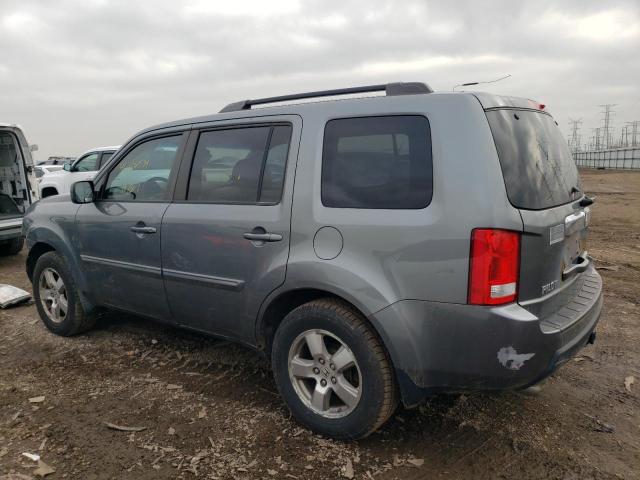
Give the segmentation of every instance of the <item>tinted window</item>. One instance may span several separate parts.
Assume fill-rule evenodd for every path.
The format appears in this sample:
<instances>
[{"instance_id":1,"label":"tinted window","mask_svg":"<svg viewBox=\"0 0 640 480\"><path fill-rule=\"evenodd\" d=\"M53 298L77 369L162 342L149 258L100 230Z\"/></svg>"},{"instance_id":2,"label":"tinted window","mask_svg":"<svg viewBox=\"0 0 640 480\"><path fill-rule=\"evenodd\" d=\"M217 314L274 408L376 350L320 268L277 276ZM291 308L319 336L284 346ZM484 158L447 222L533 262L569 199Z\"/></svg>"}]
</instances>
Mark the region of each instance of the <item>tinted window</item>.
<instances>
[{"instance_id":1,"label":"tinted window","mask_svg":"<svg viewBox=\"0 0 640 480\"><path fill-rule=\"evenodd\" d=\"M260 201L268 203L276 203L280 201L283 187L290 141L292 130L292 126L276 126L273 131L265 164L260 196Z\"/></svg>"},{"instance_id":2,"label":"tinted window","mask_svg":"<svg viewBox=\"0 0 640 480\"><path fill-rule=\"evenodd\" d=\"M188 200L216 203L254 204L259 201L276 202L280 199L291 128L278 126L274 127L259 127L228 129L204 132L200 135L194 158L189 185ZM268 142L270 146L266 153Z\"/></svg>"},{"instance_id":3,"label":"tinted window","mask_svg":"<svg viewBox=\"0 0 640 480\"><path fill-rule=\"evenodd\" d=\"M325 129L322 171L322 204L328 207L380 209L417 209L426 207L432 199L432 168L430 130L427 118L420 116L388 116L342 119L329 121Z\"/></svg>"},{"instance_id":4,"label":"tinted window","mask_svg":"<svg viewBox=\"0 0 640 480\"><path fill-rule=\"evenodd\" d=\"M124 156L109 174L105 187L103 198L122 201L158 201L167 199L169 179L176 166L176 159L178 150L181 143L181 135L151 140L140 144Z\"/></svg>"},{"instance_id":5,"label":"tinted window","mask_svg":"<svg viewBox=\"0 0 640 480\"><path fill-rule=\"evenodd\" d=\"M97 170L97 166L98 160L100 153L92 153L87 155L79 160L74 166L74 171L86 172L87 171L93 171Z\"/></svg>"},{"instance_id":6,"label":"tinted window","mask_svg":"<svg viewBox=\"0 0 640 480\"><path fill-rule=\"evenodd\" d=\"M571 192L582 189L577 169L569 151L568 146L555 122L549 115L537 112L506 110L488 110L487 116L495 142L509 200L515 207L525 209L544 209L570 202L574 197Z\"/></svg>"}]
</instances>

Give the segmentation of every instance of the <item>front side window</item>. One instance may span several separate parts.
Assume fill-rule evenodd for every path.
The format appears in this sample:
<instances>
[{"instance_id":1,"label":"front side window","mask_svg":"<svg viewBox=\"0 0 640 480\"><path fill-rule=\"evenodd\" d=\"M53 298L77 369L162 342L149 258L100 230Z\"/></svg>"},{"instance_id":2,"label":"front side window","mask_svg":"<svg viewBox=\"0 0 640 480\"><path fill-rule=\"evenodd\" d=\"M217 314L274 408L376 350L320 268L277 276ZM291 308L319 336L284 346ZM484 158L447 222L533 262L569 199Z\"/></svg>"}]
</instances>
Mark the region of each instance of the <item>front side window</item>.
<instances>
[{"instance_id":1,"label":"front side window","mask_svg":"<svg viewBox=\"0 0 640 480\"><path fill-rule=\"evenodd\" d=\"M74 171L82 172L93 171L97 170L97 165L100 153L92 153L87 155L82 158L76 163L74 167Z\"/></svg>"},{"instance_id":2,"label":"front side window","mask_svg":"<svg viewBox=\"0 0 640 480\"><path fill-rule=\"evenodd\" d=\"M200 133L192 167L187 198L190 201L212 203L253 204L260 202L277 203L281 197L286 161L291 134L291 126L266 126L262 127L249 127L218 130Z\"/></svg>"},{"instance_id":3,"label":"front side window","mask_svg":"<svg viewBox=\"0 0 640 480\"><path fill-rule=\"evenodd\" d=\"M139 202L167 200L169 191L168 187L171 174L177 167L177 153L182 141L182 136L178 135L150 140L138 145L125 155L109 174L104 188L103 199L121 201L135 201Z\"/></svg>"},{"instance_id":4,"label":"front side window","mask_svg":"<svg viewBox=\"0 0 640 480\"><path fill-rule=\"evenodd\" d=\"M321 198L324 206L336 208L386 209L418 209L426 207L432 199L432 164L430 130L428 121L424 116L401 116L368 117L331 120L326 124L323 148Z\"/></svg>"}]
</instances>

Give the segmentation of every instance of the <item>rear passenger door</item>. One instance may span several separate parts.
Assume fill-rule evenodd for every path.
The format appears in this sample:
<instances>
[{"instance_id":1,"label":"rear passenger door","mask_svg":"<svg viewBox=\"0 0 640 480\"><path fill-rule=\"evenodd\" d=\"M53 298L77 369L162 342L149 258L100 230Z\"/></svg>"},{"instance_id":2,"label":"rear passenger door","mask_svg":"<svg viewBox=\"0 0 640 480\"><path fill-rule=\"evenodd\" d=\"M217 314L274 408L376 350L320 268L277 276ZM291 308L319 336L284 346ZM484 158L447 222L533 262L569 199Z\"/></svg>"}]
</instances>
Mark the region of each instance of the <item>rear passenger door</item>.
<instances>
[{"instance_id":1,"label":"rear passenger door","mask_svg":"<svg viewBox=\"0 0 640 480\"><path fill-rule=\"evenodd\" d=\"M297 115L262 119L257 123L247 120L201 128L192 132L180 173L174 201L167 210L162 220L162 266L168 301L177 323L204 331L248 341L253 341L256 315L263 299L284 281L289 249L291 201L301 122Z\"/></svg>"}]
</instances>

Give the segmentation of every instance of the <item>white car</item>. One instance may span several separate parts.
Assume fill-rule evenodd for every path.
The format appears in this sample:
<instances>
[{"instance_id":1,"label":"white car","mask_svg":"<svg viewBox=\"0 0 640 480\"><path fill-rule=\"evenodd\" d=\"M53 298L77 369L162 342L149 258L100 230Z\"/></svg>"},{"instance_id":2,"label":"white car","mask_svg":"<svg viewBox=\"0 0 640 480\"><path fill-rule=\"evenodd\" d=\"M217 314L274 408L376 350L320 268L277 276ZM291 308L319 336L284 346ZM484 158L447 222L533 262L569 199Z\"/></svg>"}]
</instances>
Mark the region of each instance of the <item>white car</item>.
<instances>
[{"instance_id":1,"label":"white car","mask_svg":"<svg viewBox=\"0 0 640 480\"><path fill-rule=\"evenodd\" d=\"M31 152L37 150L37 145L29 145L21 128L17 125L0 123L0 255L16 255L22 248L24 240L22 233L22 218L27 208L38 199L35 189L35 177L33 173L33 161Z\"/></svg>"},{"instance_id":2,"label":"white car","mask_svg":"<svg viewBox=\"0 0 640 480\"><path fill-rule=\"evenodd\" d=\"M65 163L62 169L43 175L38 186L40 197L44 198L49 196L69 193L71 185L77 181L92 180L97 172L111 157L119 148L119 146L111 146L109 147L101 147L92 149L79 156L79 158L72 163Z\"/></svg>"},{"instance_id":3,"label":"white car","mask_svg":"<svg viewBox=\"0 0 640 480\"><path fill-rule=\"evenodd\" d=\"M61 170L63 170L63 164L55 165L50 165L46 164L44 165L38 165L34 167L35 175L39 182L42 177L46 174Z\"/></svg>"}]
</instances>

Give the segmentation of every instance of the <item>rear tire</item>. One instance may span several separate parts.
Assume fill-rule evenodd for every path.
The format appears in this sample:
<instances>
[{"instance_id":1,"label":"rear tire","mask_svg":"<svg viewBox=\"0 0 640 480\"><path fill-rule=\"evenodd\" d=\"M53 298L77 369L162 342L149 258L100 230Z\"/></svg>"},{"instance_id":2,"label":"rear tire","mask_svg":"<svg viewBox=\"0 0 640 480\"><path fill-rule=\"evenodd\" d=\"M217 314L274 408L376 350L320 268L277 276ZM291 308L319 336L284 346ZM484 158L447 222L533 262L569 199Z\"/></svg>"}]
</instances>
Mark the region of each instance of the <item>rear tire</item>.
<instances>
[{"instance_id":1,"label":"rear tire","mask_svg":"<svg viewBox=\"0 0 640 480\"><path fill-rule=\"evenodd\" d=\"M5 256L11 256L16 255L22 250L24 243L24 237L20 236L9 241L0 246L0 255Z\"/></svg>"},{"instance_id":2,"label":"rear tire","mask_svg":"<svg viewBox=\"0 0 640 480\"><path fill-rule=\"evenodd\" d=\"M50 251L39 257L35 266L32 279L33 293L38 312L45 326L53 333L63 336L72 336L92 328L95 323L95 316L87 314L84 310L80 299L80 295L65 259L56 252Z\"/></svg>"},{"instance_id":3,"label":"rear tire","mask_svg":"<svg viewBox=\"0 0 640 480\"><path fill-rule=\"evenodd\" d=\"M320 299L302 305L288 314L277 329L273 342L272 361L275 379L279 390L295 419L315 432L336 439L347 440L363 438L377 430L393 413L397 405L397 390L392 367L387 353L377 335L361 315L346 303L332 299Z\"/></svg>"}]
</instances>

